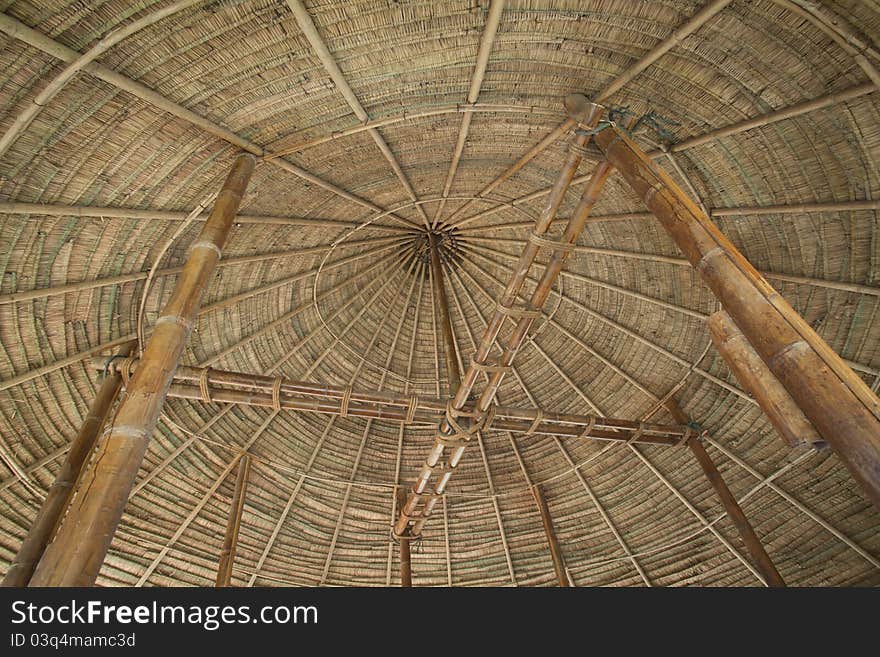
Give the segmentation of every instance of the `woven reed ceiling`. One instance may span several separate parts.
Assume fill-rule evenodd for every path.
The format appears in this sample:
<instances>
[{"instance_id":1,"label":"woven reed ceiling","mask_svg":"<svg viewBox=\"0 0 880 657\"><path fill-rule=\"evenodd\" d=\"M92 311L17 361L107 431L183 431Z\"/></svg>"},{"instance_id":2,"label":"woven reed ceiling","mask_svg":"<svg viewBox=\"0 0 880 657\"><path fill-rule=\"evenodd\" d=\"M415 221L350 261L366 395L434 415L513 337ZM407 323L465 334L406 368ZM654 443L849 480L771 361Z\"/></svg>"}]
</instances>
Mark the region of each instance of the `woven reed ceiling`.
<instances>
[{"instance_id":1,"label":"woven reed ceiling","mask_svg":"<svg viewBox=\"0 0 880 657\"><path fill-rule=\"evenodd\" d=\"M201 224L182 220L218 189L243 139L284 157L258 165L224 256L270 255L220 266L202 305L231 300L200 314L183 363L445 398L448 389L428 270L418 256L425 220L447 219L562 122L562 98L574 90L595 96L708 3L703 0L509 0L491 39L488 1L290 3L278 0L5 2L0 45L0 133L16 133L0 157L0 435L0 571L6 570L100 381L86 359L136 332L147 272L155 267L143 310L147 331L175 283L174 273ZM709 450L789 585L880 585L880 518L833 453L788 449L712 348L703 319L717 304L653 218L637 217L589 222L536 330L500 390L503 403L639 420L673 387L686 412L711 432ZM259 430L233 576L234 585L384 585L398 582L397 551L389 539L395 485L412 481L433 440L431 432L382 422L236 406L205 427L221 407L172 398L168 402L98 584L210 585L213 581L235 477L227 466ZM424 585L553 585L553 566L529 484L542 482L571 579L578 585L758 585L734 529L687 451L490 431L467 452L412 558L415 582ZM673 142L867 83L880 37L880 4L875 0L799 1L733 0L609 97L606 103L660 114ZM880 97L864 92L842 102L688 148L658 161L709 209L871 200L880 194ZM720 227L813 327L877 390L880 355L878 218L875 209L848 209L717 216ZM565 133L517 172L457 214L469 220L444 241L453 328L465 365L544 197L522 198L551 185L564 158ZM19 126L39 95L68 65L64 52L86 53L114 29L144 23L105 50ZM642 213L646 210L620 177L612 174L594 214ZM810 9L816 3L846 19L869 48L843 47ZM334 73L302 28L304 13L338 69ZM238 146L191 120L194 114L238 137ZM649 152L660 145L656 130L639 130L636 140ZM568 217L583 185L571 188L559 216ZM12 202L77 207L24 212ZM93 208L153 210L131 219ZM112 80L135 81L154 96L123 89ZM42 35L42 48L22 37L22 25ZM477 75L481 42L488 53L484 75ZM598 152L587 156L578 174L590 173Z\"/></svg>"}]
</instances>

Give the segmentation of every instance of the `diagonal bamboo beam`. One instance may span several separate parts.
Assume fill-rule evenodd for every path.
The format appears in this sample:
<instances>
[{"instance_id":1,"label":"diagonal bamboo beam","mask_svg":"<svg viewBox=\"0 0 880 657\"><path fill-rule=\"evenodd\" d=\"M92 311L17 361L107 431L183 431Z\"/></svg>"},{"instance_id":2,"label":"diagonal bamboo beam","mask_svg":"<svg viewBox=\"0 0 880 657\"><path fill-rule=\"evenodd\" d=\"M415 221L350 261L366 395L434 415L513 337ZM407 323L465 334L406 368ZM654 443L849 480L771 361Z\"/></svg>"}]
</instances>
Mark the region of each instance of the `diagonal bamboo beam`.
<instances>
[{"instance_id":1,"label":"diagonal bamboo beam","mask_svg":"<svg viewBox=\"0 0 880 657\"><path fill-rule=\"evenodd\" d=\"M132 381L94 461L88 483L74 499L52 545L47 549L34 573L31 583L38 586L93 585L108 550L158 420L168 389L190 333L206 286L215 268L230 231L234 217L255 167L255 158L249 154L240 154L236 159L213 206L210 217L191 246L185 267L156 324L142 356L143 365Z\"/></svg>"},{"instance_id":2,"label":"diagonal bamboo beam","mask_svg":"<svg viewBox=\"0 0 880 657\"><path fill-rule=\"evenodd\" d=\"M613 127L596 135L596 143L654 213L745 335L817 429L839 456L876 506L880 507L880 399L765 280L707 217L693 204L664 171L658 167L624 134Z\"/></svg>"},{"instance_id":3,"label":"diagonal bamboo beam","mask_svg":"<svg viewBox=\"0 0 880 657\"><path fill-rule=\"evenodd\" d=\"M466 100L467 105L471 105L477 102L498 28L505 5L507 0L491 0L478 51L477 58ZM451 189L468 136L472 119L474 113L469 112L463 114L452 158L443 187L442 198L438 205L431 227L436 227Z\"/></svg>"},{"instance_id":4,"label":"diagonal bamboo beam","mask_svg":"<svg viewBox=\"0 0 880 657\"><path fill-rule=\"evenodd\" d=\"M385 213L385 209L311 173L305 169L284 159L267 157L272 155L262 147L224 127L204 118L147 87L102 65L96 61L91 61L80 69L116 88L131 94L161 110L189 123L214 136L258 157L263 157L267 162L331 193L366 208L374 213ZM0 31L65 62L75 62L80 60L81 54L5 14L0 14ZM411 220L390 213L391 218L410 226L417 226Z\"/></svg>"},{"instance_id":5,"label":"diagonal bamboo beam","mask_svg":"<svg viewBox=\"0 0 880 657\"><path fill-rule=\"evenodd\" d=\"M294 16L301 30L312 47L317 57L328 73L336 88L343 97L359 121L363 123L369 122L370 118L344 76L335 59L317 29L307 9L299 0L287 0L287 4ZM426 225L428 225L428 218L415 193L410 182L404 173L397 159L378 129L370 128L368 132L382 154L386 159L411 200L417 203L416 207Z\"/></svg>"}]
</instances>

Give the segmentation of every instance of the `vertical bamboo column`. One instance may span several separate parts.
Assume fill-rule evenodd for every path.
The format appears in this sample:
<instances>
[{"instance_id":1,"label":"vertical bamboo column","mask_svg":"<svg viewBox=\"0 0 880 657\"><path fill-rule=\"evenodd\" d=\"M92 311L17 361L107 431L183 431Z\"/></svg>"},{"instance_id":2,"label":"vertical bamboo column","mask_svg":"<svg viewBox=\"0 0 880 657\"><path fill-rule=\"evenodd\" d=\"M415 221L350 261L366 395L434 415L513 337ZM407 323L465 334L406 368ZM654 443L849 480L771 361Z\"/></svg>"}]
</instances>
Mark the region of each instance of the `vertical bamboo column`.
<instances>
[{"instance_id":1,"label":"vertical bamboo column","mask_svg":"<svg viewBox=\"0 0 880 657\"><path fill-rule=\"evenodd\" d=\"M534 485L532 488L533 495L539 510L547 539L559 587L569 587L569 582L565 568L564 559L557 539L552 521L543 491L540 485Z\"/></svg>"},{"instance_id":2,"label":"vertical bamboo column","mask_svg":"<svg viewBox=\"0 0 880 657\"><path fill-rule=\"evenodd\" d=\"M658 219L722 304L744 335L821 435L828 442L875 505L880 509L880 399L869 388L767 282L735 247L659 166L648 158L638 146L614 127L598 132L594 140Z\"/></svg>"},{"instance_id":3,"label":"vertical bamboo column","mask_svg":"<svg viewBox=\"0 0 880 657\"><path fill-rule=\"evenodd\" d=\"M774 427L791 448L804 444L820 449L825 445L824 441L800 409L787 391L769 369L727 313L722 310L711 315L707 323L714 345L724 359L739 382L751 393Z\"/></svg>"},{"instance_id":4,"label":"vertical bamboo column","mask_svg":"<svg viewBox=\"0 0 880 657\"><path fill-rule=\"evenodd\" d=\"M230 586L232 572L243 511L250 468L250 457L245 453L239 460L238 470L226 528L223 546L221 551L215 585L217 587L226 587Z\"/></svg>"},{"instance_id":5,"label":"vertical bamboo column","mask_svg":"<svg viewBox=\"0 0 880 657\"><path fill-rule=\"evenodd\" d=\"M411 549L410 538L407 534L399 537L400 553L400 571L401 587L412 587ZM399 488L397 493L398 507L401 507L405 503L406 497L403 489Z\"/></svg>"},{"instance_id":6,"label":"vertical bamboo column","mask_svg":"<svg viewBox=\"0 0 880 657\"><path fill-rule=\"evenodd\" d=\"M96 443L99 434L106 423L122 385L122 378L116 369L107 373L91 405L59 471L38 513L2 583L3 587L23 587L27 586L39 561L53 537L61 519L68 507L73 490L83 468ZM122 347L117 355L126 358L135 346L133 342Z\"/></svg>"},{"instance_id":7,"label":"vertical bamboo column","mask_svg":"<svg viewBox=\"0 0 880 657\"><path fill-rule=\"evenodd\" d=\"M708 480L716 492L721 503L737 530L755 566L769 587L784 587L785 583L763 546L757 535L714 463L697 436L692 436L687 443ZM673 398L665 404L677 423L688 424L689 418Z\"/></svg>"},{"instance_id":8,"label":"vertical bamboo column","mask_svg":"<svg viewBox=\"0 0 880 657\"><path fill-rule=\"evenodd\" d=\"M93 469L85 475L88 485L73 499L66 519L38 565L31 582L32 586L92 586L108 550L157 422L169 387L189 335L203 295L218 261L256 162L251 154L242 154L237 157L209 216L196 240L192 245L171 297L157 320L137 370L131 380L112 427L105 431Z\"/></svg>"}]
</instances>

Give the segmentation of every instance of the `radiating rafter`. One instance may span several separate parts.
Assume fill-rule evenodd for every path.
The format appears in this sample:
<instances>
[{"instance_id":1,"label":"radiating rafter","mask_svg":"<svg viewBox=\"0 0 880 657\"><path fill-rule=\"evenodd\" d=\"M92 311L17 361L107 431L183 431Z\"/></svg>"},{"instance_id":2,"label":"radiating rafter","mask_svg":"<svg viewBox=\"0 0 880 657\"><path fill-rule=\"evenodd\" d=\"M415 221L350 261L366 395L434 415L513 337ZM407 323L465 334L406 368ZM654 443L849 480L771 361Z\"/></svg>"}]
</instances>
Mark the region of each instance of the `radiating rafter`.
<instances>
[{"instance_id":1,"label":"radiating rafter","mask_svg":"<svg viewBox=\"0 0 880 657\"><path fill-rule=\"evenodd\" d=\"M478 51L477 58L466 100L468 106L476 103L481 89L492 48L504 8L507 0L491 0ZM463 114L452 158L443 188L442 195L431 224L432 228L437 226L456 175L460 160L465 147L473 115L470 111Z\"/></svg>"},{"instance_id":2,"label":"radiating rafter","mask_svg":"<svg viewBox=\"0 0 880 657\"><path fill-rule=\"evenodd\" d=\"M370 118L344 76L335 58L326 45L309 13L300 0L287 0L287 4L306 38L314 50L319 60L330 76L336 88L342 95L353 112L362 123L368 122ZM372 128L367 131L391 167L411 200L418 203L418 199L410 182L403 171L396 157L377 128ZM428 218L421 204L417 204L416 207L427 227Z\"/></svg>"},{"instance_id":3,"label":"radiating rafter","mask_svg":"<svg viewBox=\"0 0 880 657\"><path fill-rule=\"evenodd\" d=\"M311 173L305 169L284 159L265 157L271 154L262 147L172 101L153 90L100 64L94 60L81 67L83 71L160 109L224 141L264 159L267 162L331 193L366 208L374 213L385 213L385 209ZM0 30L11 37L22 41L52 56L67 62L78 62L82 55L5 14L0 14ZM396 220L410 226L419 225L397 214L389 214Z\"/></svg>"}]
</instances>

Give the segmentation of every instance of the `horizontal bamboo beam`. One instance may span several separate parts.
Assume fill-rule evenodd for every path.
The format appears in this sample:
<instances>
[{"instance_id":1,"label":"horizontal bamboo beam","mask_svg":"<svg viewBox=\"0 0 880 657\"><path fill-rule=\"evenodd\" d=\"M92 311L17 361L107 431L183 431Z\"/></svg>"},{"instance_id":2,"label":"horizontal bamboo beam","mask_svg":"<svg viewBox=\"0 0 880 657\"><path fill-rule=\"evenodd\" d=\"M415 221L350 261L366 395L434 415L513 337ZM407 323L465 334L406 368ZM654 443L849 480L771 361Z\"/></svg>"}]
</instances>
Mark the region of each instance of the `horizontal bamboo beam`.
<instances>
[{"instance_id":1,"label":"horizontal bamboo beam","mask_svg":"<svg viewBox=\"0 0 880 657\"><path fill-rule=\"evenodd\" d=\"M396 393L364 390L313 382L291 380L271 376L184 366L178 366L168 396L208 402L241 404L338 415L344 414L351 416L436 426L445 413L447 402L442 399ZM678 446L692 432L685 426L641 423L637 421L498 405L490 428L517 432L628 441L657 445ZM95 371L121 372L127 381L138 369L139 359L123 360L95 357L89 363ZM476 415L472 404L463 406L462 417Z\"/></svg>"}]
</instances>

